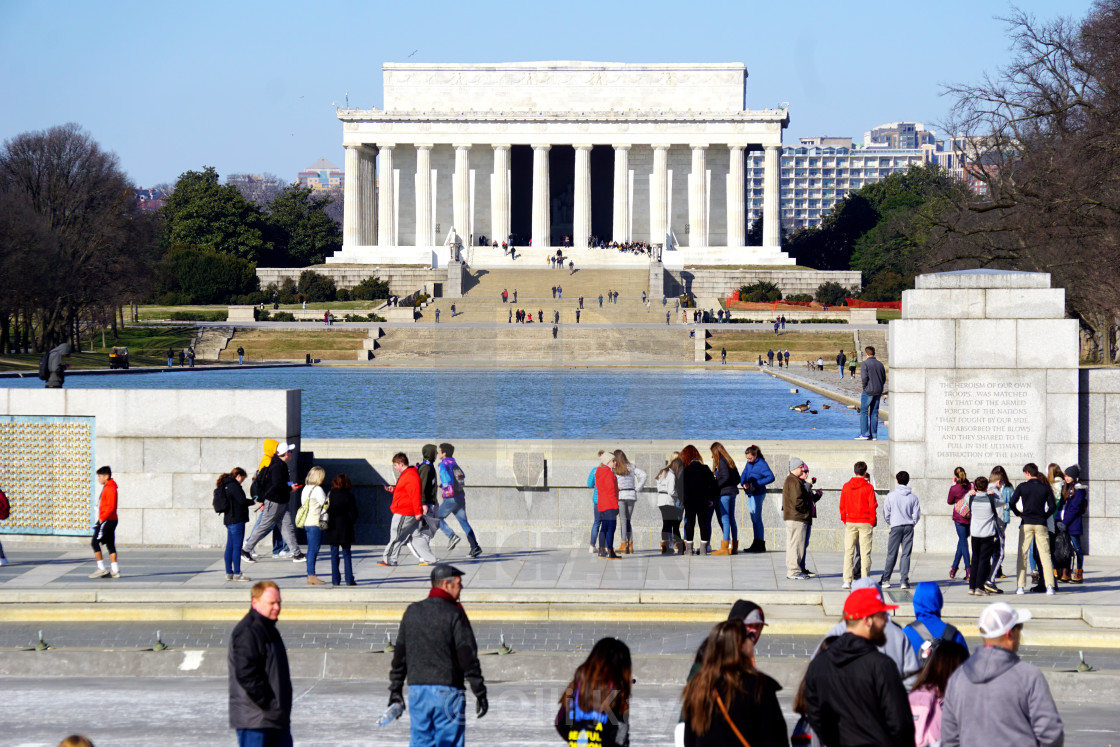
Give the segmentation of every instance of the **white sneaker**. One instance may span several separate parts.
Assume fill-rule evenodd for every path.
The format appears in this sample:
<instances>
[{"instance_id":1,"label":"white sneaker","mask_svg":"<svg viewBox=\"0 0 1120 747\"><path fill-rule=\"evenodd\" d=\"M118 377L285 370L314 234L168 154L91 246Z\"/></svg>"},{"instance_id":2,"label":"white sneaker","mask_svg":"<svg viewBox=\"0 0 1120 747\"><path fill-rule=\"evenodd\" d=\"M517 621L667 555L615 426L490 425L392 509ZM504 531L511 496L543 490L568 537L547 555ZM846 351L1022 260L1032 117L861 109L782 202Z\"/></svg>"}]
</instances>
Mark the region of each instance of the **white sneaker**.
<instances>
[{"instance_id":1,"label":"white sneaker","mask_svg":"<svg viewBox=\"0 0 1120 747\"><path fill-rule=\"evenodd\" d=\"M851 582L849 582L845 581L842 585L841 589L846 590L850 590L851 588Z\"/></svg>"},{"instance_id":2,"label":"white sneaker","mask_svg":"<svg viewBox=\"0 0 1120 747\"><path fill-rule=\"evenodd\" d=\"M1023 587L1018 587L1015 593L1018 595L1024 595L1025 591Z\"/></svg>"},{"instance_id":3,"label":"white sneaker","mask_svg":"<svg viewBox=\"0 0 1120 747\"><path fill-rule=\"evenodd\" d=\"M102 578L110 576L110 571L106 569L96 569L93 573L89 574L89 578L93 579Z\"/></svg>"},{"instance_id":4,"label":"white sneaker","mask_svg":"<svg viewBox=\"0 0 1120 747\"><path fill-rule=\"evenodd\" d=\"M910 589L910 585L908 583L904 582L899 585L899 589L902 590L908 590Z\"/></svg>"},{"instance_id":5,"label":"white sneaker","mask_svg":"<svg viewBox=\"0 0 1120 747\"><path fill-rule=\"evenodd\" d=\"M10 564L10 561L5 557L0 557L0 566L2 566Z\"/></svg>"},{"instance_id":6,"label":"white sneaker","mask_svg":"<svg viewBox=\"0 0 1120 747\"><path fill-rule=\"evenodd\" d=\"M883 589L887 589L891 588L892 584L888 581L882 581L879 586Z\"/></svg>"},{"instance_id":7,"label":"white sneaker","mask_svg":"<svg viewBox=\"0 0 1120 747\"><path fill-rule=\"evenodd\" d=\"M1047 587L1046 592L1047 595L1053 595L1055 594L1055 590L1053 586L1049 586L1051 587Z\"/></svg>"},{"instance_id":8,"label":"white sneaker","mask_svg":"<svg viewBox=\"0 0 1120 747\"><path fill-rule=\"evenodd\" d=\"M589 553L593 554L597 553L598 549L598 548L593 545L589 547Z\"/></svg>"},{"instance_id":9,"label":"white sneaker","mask_svg":"<svg viewBox=\"0 0 1120 747\"><path fill-rule=\"evenodd\" d=\"M284 558L291 557L292 553L290 549L283 550L273 553L273 558Z\"/></svg>"}]
</instances>

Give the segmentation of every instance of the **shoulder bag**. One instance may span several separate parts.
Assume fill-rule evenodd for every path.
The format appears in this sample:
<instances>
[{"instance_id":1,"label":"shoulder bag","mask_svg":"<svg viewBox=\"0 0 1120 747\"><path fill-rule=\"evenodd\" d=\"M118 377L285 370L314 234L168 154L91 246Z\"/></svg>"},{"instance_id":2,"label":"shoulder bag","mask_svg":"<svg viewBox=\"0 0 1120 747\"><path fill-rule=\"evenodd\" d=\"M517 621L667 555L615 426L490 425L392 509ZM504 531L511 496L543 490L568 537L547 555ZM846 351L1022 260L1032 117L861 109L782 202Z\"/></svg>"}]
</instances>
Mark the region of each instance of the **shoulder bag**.
<instances>
[{"instance_id":1,"label":"shoulder bag","mask_svg":"<svg viewBox=\"0 0 1120 747\"><path fill-rule=\"evenodd\" d=\"M321 530L325 530L329 529L329 523L330 519L329 515L330 501L330 492L328 491L321 509L320 512L318 525Z\"/></svg>"},{"instance_id":2,"label":"shoulder bag","mask_svg":"<svg viewBox=\"0 0 1120 747\"><path fill-rule=\"evenodd\" d=\"M750 747L749 743L745 737L733 722L721 698L718 693L715 693L716 702L723 716L743 747Z\"/></svg>"}]
</instances>

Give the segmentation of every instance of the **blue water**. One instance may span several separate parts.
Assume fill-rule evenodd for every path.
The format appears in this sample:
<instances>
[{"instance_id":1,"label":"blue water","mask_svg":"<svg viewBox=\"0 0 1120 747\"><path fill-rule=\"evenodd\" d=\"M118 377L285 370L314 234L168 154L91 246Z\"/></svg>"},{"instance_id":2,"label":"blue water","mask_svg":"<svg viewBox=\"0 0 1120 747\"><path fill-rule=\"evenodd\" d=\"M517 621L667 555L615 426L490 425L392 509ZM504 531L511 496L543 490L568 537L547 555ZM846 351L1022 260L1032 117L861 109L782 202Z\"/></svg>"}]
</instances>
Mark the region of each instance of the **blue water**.
<instances>
[{"instance_id":1,"label":"blue water","mask_svg":"<svg viewBox=\"0 0 1120 747\"><path fill-rule=\"evenodd\" d=\"M812 392L792 394L788 383L754 371L521 368L504 370L485 368L402 368L370 369L329 367L207 371L101 376L70 376L66 388L225 389L302 389L302 436L309 438L419 438L696 439L705 440L850 439L860 432L857 412ZM0 387L42 386L37 379L0 379ZM789 406L807 401L818 411L816 415L791 411ZM886 438L886 425L879 423L879 438Z\"/></svg>"}]
</instances>

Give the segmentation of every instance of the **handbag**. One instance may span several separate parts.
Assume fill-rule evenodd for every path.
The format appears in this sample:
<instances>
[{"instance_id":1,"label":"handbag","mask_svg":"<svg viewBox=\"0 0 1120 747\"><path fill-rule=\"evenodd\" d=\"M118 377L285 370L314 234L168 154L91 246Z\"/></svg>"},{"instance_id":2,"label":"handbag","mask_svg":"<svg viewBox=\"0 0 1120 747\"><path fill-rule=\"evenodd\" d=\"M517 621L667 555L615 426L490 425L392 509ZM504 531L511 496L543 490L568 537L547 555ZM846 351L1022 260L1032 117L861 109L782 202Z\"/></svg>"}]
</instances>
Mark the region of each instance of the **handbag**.
<instances>
[{"instance_id":1,"label":"handbag","mask_svg":"<svg viewBox=\"0 0 1120 747\"><path fill-rule=\"evenodd\" d=\"M970 519L971 513L971 509L968 502L962 498L962 499L955 503L953 511L958 516L963 519Z\"/></svg>"},{"instance_id":2,"label":"handbag","mask_svg":"<svg viewBox=\"0 0 1120 747\"><path fill-rule=\"evenodd\" d=\"M794 727L790 739L791 747L808 747L812 742L812 734L807 716L802 715Z\"/></svg>"},{"instance_id":3,"label":"handbag","mask_svg":"<svg viewBox=\"0 0 1120 747\"><path fill-rule=\"evenodd\" d=\"M749 743L739 729L735 726L719 694L715 694L717 706L718 705L723 716L743 747L750 747Z\"/></svg>"},{"instance_id":4,"label":"handbag","mask_svg":"<svg viewBox=\"0 0 1120 747\"><path fill-rule=\"evenodd\" d=\"M330 499L330 493L328 492L325 500L320 512L318 525L321 530L325 530L329 529L329 523L330 519L329 515Z\"/></svg>"},{"instance_id":5,"label":"handbag","mask_svg":"<svg viewBox=\"0 0 1120 747\"><path fill-rule=\"evenodd\" d=\"M304 528L309 508L309 501L304 501L296 513L295 522L295 526L298 528Z\"/></svg>"}]
</instances>

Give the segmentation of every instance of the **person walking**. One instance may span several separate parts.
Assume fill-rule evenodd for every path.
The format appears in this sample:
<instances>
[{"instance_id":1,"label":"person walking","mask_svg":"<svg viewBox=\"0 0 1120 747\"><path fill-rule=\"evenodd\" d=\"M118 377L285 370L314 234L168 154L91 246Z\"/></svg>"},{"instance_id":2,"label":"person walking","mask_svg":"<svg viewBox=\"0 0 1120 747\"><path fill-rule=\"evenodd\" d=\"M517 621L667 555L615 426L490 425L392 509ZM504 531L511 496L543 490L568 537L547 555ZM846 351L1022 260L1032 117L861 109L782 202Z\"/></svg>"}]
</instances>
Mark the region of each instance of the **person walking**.
<instances>
[{"instance_id":1,"label":"person walking","mask_svg":"<svg viewBox=\"0 0 1120 747\"><path fill-rule=\"evenodd\" d=\"M656 476L658 509L662 516L661 555L684 554L684 544L680 531L680 527L683 511L678 484L679 475L684 466L679 456L672 459Z\"/></svg>"},{"instance_id":2,"label":"person walking","mask_svg":"<svg viewBox=\"0 0 1120 747\"><path fill-rule=\"evenodd\" d=\"M390 508L392 515L389 535L390 539L383 552L383 556L377 565L383 567L394 567L398 565L399 554L422 518L421 484L418 472L415 467L410 467L407 455L399 451L392 457L392 467L397 476L396 485L384 487L393 496Z\"/></svg>"},{"instance_id":3,"label":"person walking","mask_svg":"<svg viewBox=\"0 0 1120 747\"><path fill-rule=\"evenodd\" d=\"M115 532L118 522L117 508L118 504L118 485L112 478L112 472L110 466L101 466L96 473L96 479L102 487L98 504L98 519L93 529L93 536L91 542L97 566L96 570L88 576L92 578L102 578L107 577L120 578L117 552L115 544ZM101 548L103 544L109 552L110 568L105 567Z\"/></svg>"},{"instance_id":4,"label":"person walking","mask_svg":"<svg viewBox=\"0 0 1120 747\"><path fill-rule=\"evenodd\" d=\"M758 671L754 665L754 642L740 619L719 622L711 631L704 645L703 659L683 691L684 744L688 747L725 747L729 745L788 745L787 727L776 694L782 688L776 681Z\"/></svg>"},{"instance_id":5,"label":"person walking","mask_svg":"<svg viewBox=\"0 0 1120 747\"><path fill-rule=\"evenodd\" d=\"M948 679L942 713L941 738L943 747L987 747L991 745L1038 745L1046 747L1060 747L1064 742L1064 726L1045 678L1039 668L1020 660L1017 654L1021 643L1023 625L1031 619L1031 613L1024 609L1015 609L1004 603L998 602L987 606L979 616L978 627L985 644Z\"/></svg>"},{"instance_id":6,"label":"person walking","mask_svg":"<svg viewBox=\"0 0 1120 747\"><path fill-rule=\"evenodd\" d=\"M1017 566L1017 594L1025 594L1027 558L1032 540L1040 556L1040 576L1045 585L1046 594L1051 595L1055 593L1055 583L1051 561L1049 537L1046 526L1047 518L1055 512L1055 500L1047 476L1038 472L1037 464L1029 463L1023 466L1024 481L1017 486L1011 497L1011 511L1020 518L1019 547Z\"/></svg>"},{"instance_id":7,"label":"person walking","mask_svg":"<svg viewBox=\"0 0 1120 747\"><path fill-rule=\"evenodd\" d=\"M774 353L773 349L769 349L767 355L767 359L768 363L766 364L770 367L773 367Z\"/></svg>"},{"instance_id":8,"label":"person walking","mask_svg":"<svg viewBox=\"0 0 1120 747\"><path fill-rule=\"evenodd\" d=\"M265 457L258 472L258 481L264 481L259 486L259 494L263 504L258 522L242 547L242 560L253 564L258 559L252 551L262 538L278 524L285 542L291 550L293 562L302 562L305 556L300 549L289 507L292 490L301 487L290 482L289 464L294 457L296 446L292 444L280 444L273 439L265 439L264 444Z\"/></svg>"},{"instance_id":9,"label":"person walking","mask_svg":"<svg viewBox=\"0 0 1120 747\"><path fill-rule=\"evenodd\" d=\"M787 579L796 580L807 580L811 576L805 571L806 563L805 557L808 543L808 536L815 510L814 503L814 496L804 479L807 473L806 465L800 458L791 457L789 461L789 471L783 486L783 517L786 529L786 555Z\"/></svg>"},{"instance_id":10,"label":"person walking","mask_svg":"<svg viewBox=\"0 0 1120 747\"><path fill-rule=\"evenodd\" d=\"M619 555L614 551L613 543L619 512L619 493L617 476L615 470L616 457L613 452L603 451L600 457L600 464L594 472L595 489L600 522L598 541L598 554L600 558L618 559Z\"/></svg>"},{"instance_id":11,"label":"person walking","mask_svg":"<svg viewBox=\"0 0 1120 747\"><path fill-rule=\"evenodd\" d=\"M167 364L168 368L172 368L174 361L174 350L170 347L167 352Z\"/></svg>"},{"instance_id":12,"label":"person walking","mask_svg":"<svg viewBox=\"0 0 1120 747\"><path fill-rule=\"evenodd\" d=\"M618 554L633 554L632 518L635 507L638 492L643 488L648 478L647 474L636 465L630 462L621 449L614 452L615 460L614 468L618 486L619 514L619 521L621 532L621 545Z\"/></svg>"},{"instance_id":13,"label":"person walking","mask_svg":"<svg viewBox=\"0 0 1120 747\"><path fill-rule=\"evenodd\" d=\"M844 369L847 363L847 357L844 352L842 347L836 357L836 361L838 368L839 372L839 376L842 380L844 377Z\"/></svg>"},{"instance_id":14,"label":"person walking","mask_svg":"<svg viewBox=\"0 0 1120 747\"><path fill-rule=\"evenodd\" d=\"M555 729L569 747L585 747L592 744L608 747L629 747L629 706L633 679L630 650L625 643L616 638L609 637L598 640L587 658L576 670L573 678L563 692L555 721Z\"/></svg>"},{"instance_id":15,"label":"person walking","mask_svg":"<svg viewBox=\"0 0 1120 747\"><path fill-rule=\"evenodd\" d=\"M598 540L601 522L601 518L598 507L597 490L595 476L599 465L598 461L593 468L589 472L587 480L587 486L592 492L592 509L593 519L591 529L589 551L592 555L598 553ZM598 456L601 459L606 450L599 449Z\"/></svg>"},{"instance_id":16,"label":"person walking","mask_svg":"<svg viewBox=\"0 0 1120 747\"><path fill-rule=\"evenodd\" d=\"M415 531L410 535L407 545L409 550L422 566L435 565L436 559L430 547L430 543L439 527L438 510L438 479L433 461L437 458L437 446L429 443L422 446L422 460L415 466L421 483L422 516Z\"/></svg>"},{"instance_id":17,"label":"person walking","mask_svg":"<svg viewBox=\"0 0 1120 747\"><path fill-rule=\"evenodd\" d=\"M469 546L468 556L475 559L481 555L482 551L467 518L465 503L465 474L454 458L454 445L444 442L438 446L439 462L437 466L437 475L443 500L436 515L440 520L440 528L449 539L448 551L452 551L459 542L459 538L447 523L446 518L453 514L467 538Z\"/></svg>"},{"instance_id":18,"label":"person walking","mask_svg":"<svg viewBox=\"0 0 1120 747\"><path fill-rule=\"evenodd\" d=\"M319 466L313 466L307 474L301 496L301 506L306 506L303 525L307 537L306 569L308 585L321 585L325 583L316 576L316 562L318 553L322 544L322 530L320 526L320 519L325 509L329 510L326 495L321 486L326 476L325 470Z\"/></svg>"},{"instance_id":19,"label":"person walking","mask_svg":"<svg viewBox=\"0 0 1120 747\"><path fill-rule=\"evenodd\" d=\"M774 482L775 477L758 445L750 445L745 451L745 461L740 480L740 484L747 496L748 510L754 535L752 543L744 552L766 552L765 537L765 528L762 516L764 499L766 494L766 486Z\"/></svg>"},{"instance_id":20,"label":"person walking","mask_svg":"<svg viewBox=\"0 0 1120 747\"><path fill-rule=\"evenodd\" d=\"M866 462L858 461L853 466L854 476L842 487L839 505L840 520L845 524L843 570L843 589L850 589L854 579L853 556L858 541L861 577L869 577L871 573L872 530L877 525L877 502L873 486L868 479Z\"/></svg>"},{"instance_id":21,"label":"person walking","mask_svg":"<svg viewBox=\"0 0 1120 747\"><path fill-rule=\"evenodd\" d=\"M1002 500L994 488L990 488L988 479L979 475L974 482L968 498L970 510L969 532L971 544L971 577L969 583L969 594L979 596L1002 592L996 585L987 583L990 577L992 557L998 546L997 534L1002 533L1001 518Z\"/></svg>"},{"instance_id":22,"label":"person walking","mask_svg":"<svg viewBox=\"0 0 1120 747\"><path fill-rule=\"evenodd\" d=\"M240 467L235 467L230 472L220 475L217 480L215 493L220 496L224 502L223 523L227 531L227 538L224 555L226 581L252 581L241 573L241 549L244 540L245 526L249 519L249 508L255 502L245 495L242 485L247 476L246 471Z\"/></svg>"},{"instance_id":23,"label":"person walking","mask_svg":"<svg viewBox=\"0 0 1120 747\"><path fill-rule=\"evenodd\" d=\"M1070 572L1063 572L1062 581L1077 584L1083 583L1083 548L1082 544L1083 528L1083 517L1087 510L1087 494L1088 486L1080 478L1080 467L1074 463L1064 471L1065 486L1063 488L1065 496L1056 519L1065 525L1071 540L1073 550Z\"/></svg>"},{"instance_id":24,"label":"person walking","mask_svg":"<svg viewBox=\"0 0 1120 747\"><path fill-rule=\"evenodd\" d=\"M488 711L487 692L478 657L477 644L469 619L460 601L463 571L447 564L437 564L430 573L431 588L426 599L410 604L401 619L390 671L389 706L404 706L404 687L407 681L412 745L437 745L441 747L462 747L465 743L465 686L468 681L476 700L476 718L482 718Z\"/></svg>"},{"instance_id":25,"label":"person walking","mask_svg":"<svg viewBox=\"0 0 1120 747\"><path fill-rule=\"evenodd\" d=\"M862 388L860 407L861 424L861 433L855 440L873 440L877 439L878 419L878 412L881 398L884 392L887 379L886 371L882 364L875 356L875 347L868 346L864 349L865 357L860 369Z\"/></svg>"},{"instance_id":26,"label":"person walking","mask_svg":"<svg viewBox=\"0 0 1120 747\"><path fill-rule=\"evenodd\" d=\"M229 726L237 731L238 747L293 747L290 726L293 693L286 648L276 624L282 608L280 591L275 581L265 580L253 584L250 609L232 631L228 650L229 694Z\"/></svg>"},{"instance_id":27,"label":"person walking","mask_svg":"<svg viewBox=\"0 0 1120 747\"><path fill-rule=\"evenodd\" d=\"M846 745L914 745L914 726L906 691L895 663L875 647L886 645L887 614L898 606L884 604L876 588L864 588L852 592L845 601L843 611L846 632L831 644L827 650L812 659L805 675L805 702L808 719L814 732L827 747Z\"/></svg>"},{"instance_id":28,"label":"person walking","mask_svg":"<svg viewBox=\"0 0 1120 747\"><path fill-rule=\"evenodd\" d=\"M735 512L736 499L739 488L740 474L733 459L720 442L713 442L710 447L711 454L718 491L718 497L715 506L722 532L721 548L713 552L714 555L738 555L738 530Z\"/></svg>"},{"instance_id":29,"label":"person walking","mask_svg":"<svg viewBox=\"0 0 1120 747\"><path fill-rule=\"evenodd\" d=\"M240 345L237 350L239 365L243 365L244 359L244 348ZM170 365L170 360L169 363Z\"/></svg>"},{"instance_id":30,"label":"person walking","mask_svg":"<svg viewBox=\"0 0 1120 747\"><path fill-rule=\"evenodd\" d=\"M887 494L884 500L884 518L889 528L888 547L884 570L880 580L881 589L891 588L891 577L895 567L896 561L900 561L900 589L905 590L909 589L909 575L915 525L921 516L920 502L909 486L909 472L901 471L896 474L896 488Z\"/></svg>"},{"instance_id":31,"label":"person walking","mask_svg":"<svg viewBox=\"0 0 1120 747\"><path fill-rule=\"evenodd\" d=\"M327 498L329 503L329 518L328 527L322 532L322 542L330 547L332 586L339 586L343 579L340 569L340 554L343 563L346 584L352 586L357 585L353 571L351 549L355 538L354 527L358 518L358 511L351 480L346 474L341 473L333 479Z\"/></svg>"},{"instance_id":32,"label":"person walking","mask_svg":"<svg viewBox=\"0 0 1120 747\"><path fill-rule=\"evenodd\" d=\"M681 498L685 511L684 535L686 552L707 555L711 553L710 539L712 514L714 506L719 499L719 489L712 471L705 465L699 452L694 445L690 444L681 449L680 457L684 466L679 477ZM699 523L699 542L694 542L694 527Z\"/></svg>"},{"instance_id":33,"label":"person walking","mask_svg":"<svg viewBox=\"0 0 1120 747\"><path fill-rule=\"evenodd\" d=\"M948 493L947 504L953 506L952 518L957 536L957 544L949 575L950 580L955 579L958 569L958 564L963 560L965 568L966 580L970 580L971 564L968 541L970 518L967 497L972 485L963 467L957 467L954 471L954 479Z\"/></svg>"}]
</instances>

